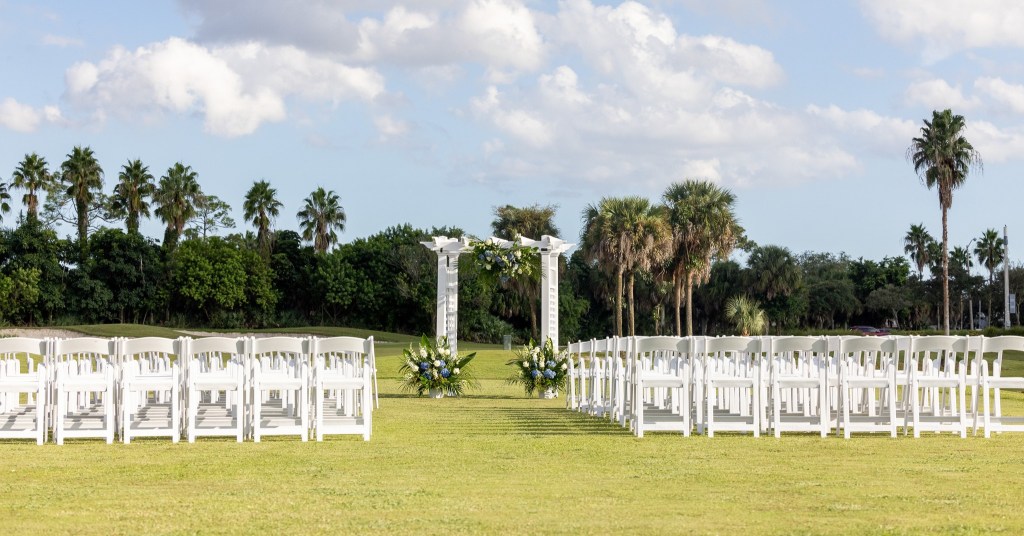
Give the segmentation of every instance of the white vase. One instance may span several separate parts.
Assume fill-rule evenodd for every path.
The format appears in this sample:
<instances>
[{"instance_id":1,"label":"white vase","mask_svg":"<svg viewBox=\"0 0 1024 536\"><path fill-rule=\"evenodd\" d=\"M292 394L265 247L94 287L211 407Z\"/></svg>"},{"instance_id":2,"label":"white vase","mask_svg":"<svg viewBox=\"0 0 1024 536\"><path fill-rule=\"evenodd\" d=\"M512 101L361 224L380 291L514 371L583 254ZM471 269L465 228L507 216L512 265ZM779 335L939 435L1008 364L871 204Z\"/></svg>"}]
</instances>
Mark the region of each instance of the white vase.
<instances>
[{"instance_id":1,"label":"white vase","mask_svg":"<svg viewBox=\"0 0 1024 536\"><path fill-rule=\"evenodd\" d=\"M443 398L445 393L442 389L432 389L434 388L430 389L429 388L428 395L431 399L432 398L438 399Z\"/></svg>"},{"instance_id":2,"label":"white vase","mask_svg":"<svg viewBox=\"0 0 1024 536\"><path fill-rule=\"evenodd\" d=\"M543 390L538 390L538 399L552 399L557 397L557 390L550 388Z\"/></svg>"}]
</instances>

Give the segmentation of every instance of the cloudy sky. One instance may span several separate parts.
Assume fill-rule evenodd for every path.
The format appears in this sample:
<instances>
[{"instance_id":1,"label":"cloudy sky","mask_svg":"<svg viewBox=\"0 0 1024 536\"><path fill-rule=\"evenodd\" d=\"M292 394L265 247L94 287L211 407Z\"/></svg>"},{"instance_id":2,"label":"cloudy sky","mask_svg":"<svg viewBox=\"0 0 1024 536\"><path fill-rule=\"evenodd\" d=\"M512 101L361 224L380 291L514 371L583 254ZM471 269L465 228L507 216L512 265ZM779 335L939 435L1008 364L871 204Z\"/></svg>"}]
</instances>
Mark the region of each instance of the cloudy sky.
<instances>
[{"instance_id":1,"label":"cloudy sky","mask_svg":"<svg viewBox=\"0 0 1024 536\"><path fill-rule=\"evenodd\" d=\"M303 198L319 185L338 191L349 218L345 242L405 221L419 227L450 225L486 236L495 205L557 204L562 238L578 238L581 209L605 196L637 194L657 200L668 184L690 177L710 178L738 194L737 214L755 242L874 258L902 254L902 237L911 224L922 223L938 238L941 232L937 192L926 190L905 159L906 148L932 110L950 107L967 118L967 136L984 158L984 169L955 194L950 219L950 242L963 245L989 227L1024 232L1020 178L1024 152L1024 4L1016 0L867 0L857 1L657 0L638 2L495 0L168 0L88 2L0 1L0 180L6 181L24 154L35 150L57 165L75 144L91 145L105 170L108 193L126 159L141 158L159 178L177 160L194 167L203 188L233 205L241 228L241 198L254 180L267 179L285 204L276 226L294 229ZM161 224L149 221L143 232L159 238Z\"/></svg>"}]
</instances>

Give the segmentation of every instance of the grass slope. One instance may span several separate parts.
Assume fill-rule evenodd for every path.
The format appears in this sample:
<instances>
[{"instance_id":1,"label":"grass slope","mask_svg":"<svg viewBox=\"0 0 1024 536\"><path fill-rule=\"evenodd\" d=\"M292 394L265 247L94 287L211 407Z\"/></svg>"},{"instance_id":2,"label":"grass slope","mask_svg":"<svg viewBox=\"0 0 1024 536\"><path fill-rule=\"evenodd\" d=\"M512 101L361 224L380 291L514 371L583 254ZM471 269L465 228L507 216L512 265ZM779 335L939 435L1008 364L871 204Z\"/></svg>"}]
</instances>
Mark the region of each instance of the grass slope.
<instances>
[{"instance_id":1,"label":"grass slope","mask_svg":"<svg viewBox=\"0 0 1024 536\"><path fill-rule=\"evenodd\" d=\"M861 435L849 441L800 435L757 439L735 435L684 438L676 434L651 434L640 441L615 425L564 410L564 400L539 401L506 384L508 352L482 348L474 365L482 386L463 399L422 400L397 389L401 346L379 347L381 402L370 443L355 437L336 437L319 444L281 437L258 444L206 439L174 445L165 440L139 440L128 446L81 440L39 447L24 441L0 441L0 525L5 533L187 533L316 532L425 534L534 533L975 533L1024 531L1024 518L1017 509L1024 494L1024 473L1020 469L1024 434L1004 434L988 440L929 434L919 440ZM1024 415L1024 397L1013 393L1006 410Z\"/></svg>"}]
</instances>

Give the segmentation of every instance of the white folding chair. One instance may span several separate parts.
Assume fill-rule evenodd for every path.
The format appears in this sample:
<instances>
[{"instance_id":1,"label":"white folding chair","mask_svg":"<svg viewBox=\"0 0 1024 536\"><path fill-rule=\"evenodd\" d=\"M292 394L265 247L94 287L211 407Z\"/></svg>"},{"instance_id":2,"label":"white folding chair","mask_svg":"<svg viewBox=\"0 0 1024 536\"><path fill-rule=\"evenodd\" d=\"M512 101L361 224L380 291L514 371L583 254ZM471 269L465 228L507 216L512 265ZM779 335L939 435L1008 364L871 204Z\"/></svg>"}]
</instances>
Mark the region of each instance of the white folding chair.
<instances>
[{"instance_id":1,"label":"white folding chair","mask_svg":"<svg viewBox=\"0 0 1024 536\"><path fill-rule=\"evenodd\" d=\"M61 446L66 438L104 438L108 444L113 442L116 428L116 398L115 381L116 345L115 340L86 337L81 338L59 339L53 340L52 357L55 369L55 409L53 425L55 441Z\"/></svg>"},{"instance_id":2,"label":"white folding chair","mask_svg":"<svg viewBox=\"0 0 1024 536\"><path fill-rule=\"evenodd\" d=\"M122 416L120 425L122 441L127 445L133 437L168 437L176 444L181 436L182 413L181 408L181 376L178 356L183 356L183 340L151 337L133 339L119 338L117 346L118 361L121 369L120 398Z\"/></svg>"},{"instance_id":3,"label":"white folding chair","mask_svg":"<svg viewBox=\"0 0 1024 536\"><path fill-rule=\"evenodd\" d=\"M565 400L567 409L575 411L579 406L579 401L576 396L580 390L578 383L579 377L578 373L576 369L576 364L580 357L580 352L581 342L577 341L567 345L566 349L568 370L566 376L566 395Z\"/></svg>"},{"instance_id":4,"label":"white folding chair","mask_svg":"<svg viewBox=\"0 0 1024 536\"><path fill-rule=\"evenodd\" d=\"M818 432L822 437L826 437L830 428L830 415L827 376L829 360L827 341L820 337L778 337L770 341L769 367L772 408L772 428L776 438L784 431L805 432Z\"/></svg>"},{"instance_id":5,"label":"white folding chair","mask_svg":"<svg viewBox=\"0 0 1024 536\"><path fill-rule=\"evenodd\" d=\"M967 359L969 351L969 338L949 336L928 336L911 339L909 367L910 373L910 404L914 437L919 438L922 431L942 432L947 431L966 437L967 421L966 412L966 366L957 366L958 361Z\"/></svg>"},{"instance_id":6,"label":"white folding chair","mask_svg":"<svg viewBox=\"0 0 1024 536\"><path fill-rule=\"evenodd\" d=\"M309 344L307 339L292 337L271 337L267 338L249 338L248 343L250 348L252 403L252 435L254 442L260 442L263 435L298 435L302 441L307 441L309 433Z\"/></svg>"},{"instance_id":7,"label":"white folding chair","mask_svg":"<svg viewBox=\"0 0 1024 536\"><path fill-rule=\"evenodd\" d=\"M998 433L1007 432L1024 432L1024 416L1009 416L1003 414L1001 395L1003 389L1024 389L1024 376L1005 376L1003 368L1003 359L1005 352L1011 351L1018 352L1024 352L1024 337L1018 336L1000 336L991 338L984 338L980 355L989 354L995 354L989 371L988 362L983 359L979 361L981 376L982 413L984 432L984 437L989 438L992 432Z\"/></svg>"},{"instance_id":8,"label":"white folding chair","mask_svg":"<svg viewBox=\"0 0 1024 536\"><path fill-rule=\"evenodd\" d=\"M193 443L198 436L235 436L238 442L242 442L246 431L245 418L245 390L246 344L244 338L209 337L198 339L185 339L185 349L181 357L187 361L185 397L186 401L188 442Z\"/></svg>"},{"instance_id":9,"label":"white folding chair","mask_svg":"<svg viewBox=\"0 0 1024 536\"><path fill-rule=\"evenodd\" d=\"M840 382L840 393L842 412L842 426L844 437L849 439L852 432L889 432L892 438L897 434L896 344L895 340L878 337L851 337L840 340L839 357L841 363Z\"/></svg>"},{"instance_id":10,"label":"white folding chair","mask_svg":"<svg viewBox=\"0 0 1024 536\"><path fill-rule=\"evenodd\" d=\"M366 442L371 437L373 405L371 401L374 346L373 338L334 337L325 339L315 338L311 341L311 352L314 362L313 382L314 394L315 433L317 441L322 441L325 434L361 434Z\"/></svg>"},{"instance_id":11,"label":"white folding chair","mask_svg":"<svg viewBox=\"0 0 1024 536\"><path fill-rule=\"evenodd\" d=\"M703 417L705 434L711 438L716 431L728 431L751 432L755 438L760 436L764 411L762 399L762 361L760 357L762 343L760 339L745 337L706 338L703 343L704 347L700 352L704 379L701 388L705 408Z\"/></svg>"},{"instance_id":12,"label":"white folding chair","mask_svg":"<svg viewBox=\"0 0 1024 536\"><path fill-rule=\"evenodd\" d=\"M637 437L643 437L646 431L679 431L688 438L692 430L690 381L692 352L691 339L675 337L647 337L637 340L633 345L631 359L633 363L632 386L632 428Z\"/></svg>"},{"instance_id":13,"label":"white folding chair","mask_svg":"<svg viewBox=\"0 0 1024 536\"><path fill-rule=\"evenodd\" d=\"M41 339L15 337L17 338L0 338L0 438L34 438L39 446L46 441L47 423L46 415L48 382L48 373L45 360L49 352L49 342Z\"/></svg>"}]
</instances>

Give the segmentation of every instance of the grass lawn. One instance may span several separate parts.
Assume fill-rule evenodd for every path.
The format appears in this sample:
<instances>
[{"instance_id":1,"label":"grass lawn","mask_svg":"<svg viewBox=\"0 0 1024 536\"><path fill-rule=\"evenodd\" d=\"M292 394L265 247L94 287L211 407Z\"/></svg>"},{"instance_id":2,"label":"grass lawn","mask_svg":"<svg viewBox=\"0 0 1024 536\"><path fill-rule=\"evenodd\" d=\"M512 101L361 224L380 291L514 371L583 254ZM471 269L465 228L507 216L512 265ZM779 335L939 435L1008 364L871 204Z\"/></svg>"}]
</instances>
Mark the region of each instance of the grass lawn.
<instances>
[{"instance_id":1,"label":"grass lawn","mask_svg":"<svg viewBox=\"0 0 1024 536\"><path fill-rule=\"evenodd\" d=\"M279 533L640 533L1024 533L1024 470L1024 434L1004 434L988 440L929 434L919 440L860 435L848 441L802 435L754 438L735 435L684 438L676 434L650 434L640 441L619 427L564 410L564 400L538 401L505 384L507 354L493 346L463 345L462 351L481 348L475 366L481 387L464 398L435 400L414 397L397 389L401 344L378 346L381 398L370 443L355 437L334 437L322 443L275 437L258 444L206 439L174 445L165 440L135 440L130 446L74 439L62 447L18 441L0 441L0 533ZM1024 415L1024 396L1013 394L1007 412Z\"/></svg>"}]
</instances>

